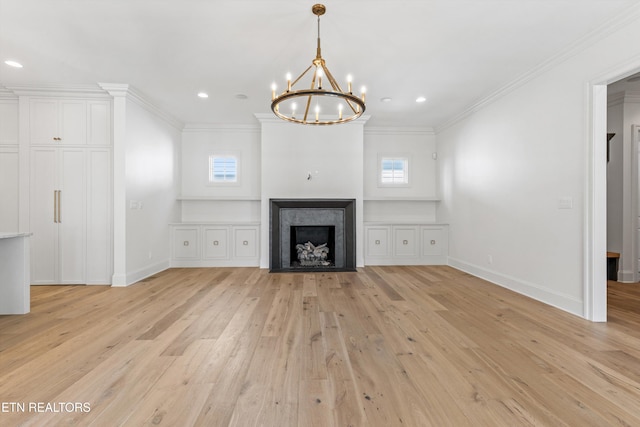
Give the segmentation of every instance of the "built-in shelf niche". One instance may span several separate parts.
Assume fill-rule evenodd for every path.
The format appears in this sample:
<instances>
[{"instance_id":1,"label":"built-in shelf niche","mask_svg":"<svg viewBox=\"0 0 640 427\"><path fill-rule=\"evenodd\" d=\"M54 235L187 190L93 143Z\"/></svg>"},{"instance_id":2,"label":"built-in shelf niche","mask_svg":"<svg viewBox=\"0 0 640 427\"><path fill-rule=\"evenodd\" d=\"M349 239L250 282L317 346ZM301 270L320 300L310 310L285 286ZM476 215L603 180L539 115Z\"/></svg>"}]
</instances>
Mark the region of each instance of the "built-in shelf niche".
<instances>
[{"instance_id":1,"label":"built-in shelf niche","mask_svg":"<svg viewBox=\"0 0 640 427\"><path fill-rule=\"evenodd\" d=\"M371 222L392 223L398 224L405 223L435 223L437 220L437 209L440 198L430 197L400 197L396 198L384 197L364 197L364 210L363 214L365 223Z\"/></svg>"},{"instance_id":2,"label":"built-in shelf niche","mask_svg":"<svg viewBox=\"0 0 640 427\"><path fill-rule=\"evenodd\" d=\"M254 196L225 197L209 196L183 196L177 198L181 203L181 220L186 223L197 222L236 223L240 222L255 223L260 222L261 205L261 201L260 197Z\"/></svg>"}]
</instances>

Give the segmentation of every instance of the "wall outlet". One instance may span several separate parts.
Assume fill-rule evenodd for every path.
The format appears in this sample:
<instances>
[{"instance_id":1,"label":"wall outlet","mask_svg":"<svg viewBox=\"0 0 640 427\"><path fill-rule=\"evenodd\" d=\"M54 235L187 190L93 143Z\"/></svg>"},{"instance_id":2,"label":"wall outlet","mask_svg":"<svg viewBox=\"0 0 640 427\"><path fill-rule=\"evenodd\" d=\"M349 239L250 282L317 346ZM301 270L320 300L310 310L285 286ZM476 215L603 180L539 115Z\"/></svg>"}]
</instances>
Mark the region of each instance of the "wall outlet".
<instances>
[{"instance_id":1,"label":"wall outlet","mask_svg":"<svg viewBox=\"0 0 640 427\"><path fill-rule=\"evenodd\" d=\"M487 255L487 260L488 264L492 264L493 263L493 259L492 255Z\"/></svg>"},{"instance_id":2,"label":"wall outlet","mask_svg":"<svg viewBox=\"0 0 640 427\"><path fill-rule=\"evenodd\" d=\"M561 209L572 209L573 207L573 198L570 196L563 196L558 198L558 208Z\"/></svg>"}]
</instances>

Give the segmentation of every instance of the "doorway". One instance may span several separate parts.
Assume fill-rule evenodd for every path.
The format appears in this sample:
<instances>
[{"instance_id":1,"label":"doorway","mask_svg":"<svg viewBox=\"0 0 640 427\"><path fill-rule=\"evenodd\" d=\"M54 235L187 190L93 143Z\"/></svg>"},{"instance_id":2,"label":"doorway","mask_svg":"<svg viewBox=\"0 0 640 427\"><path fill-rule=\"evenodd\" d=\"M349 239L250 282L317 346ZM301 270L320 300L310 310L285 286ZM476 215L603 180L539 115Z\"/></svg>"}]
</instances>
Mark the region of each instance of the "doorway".
<instances>
[{"instance_id":1,"label":"doorway","mask_svg":"<svg viewBox=\"0 0 640 427\"><path fill-rule=\"evenodd\" d=\"M597 84L591 84L591 133L588 160L587 188L586 235L587 245L585 255L585 285L584 314L587 319L597 322L605 322L607 318L607 273L605 252L607 251L607 137L608 129L607 124L608 86L617 82L639 76L640 64L635 64L635 67L624 72L619 70L603 77ZM632 209L625 205L626 218L633 216L634 228L631 247L635 248L639 244L638 237L638 176L637 169L638 153L637 148L633 152L634 163L636 167L634 173L635 201ZM632 249L633 268L638 271L636 251ZM635 128L633 136L637 146L638 136Z\"/></svg>"}]
</instances>

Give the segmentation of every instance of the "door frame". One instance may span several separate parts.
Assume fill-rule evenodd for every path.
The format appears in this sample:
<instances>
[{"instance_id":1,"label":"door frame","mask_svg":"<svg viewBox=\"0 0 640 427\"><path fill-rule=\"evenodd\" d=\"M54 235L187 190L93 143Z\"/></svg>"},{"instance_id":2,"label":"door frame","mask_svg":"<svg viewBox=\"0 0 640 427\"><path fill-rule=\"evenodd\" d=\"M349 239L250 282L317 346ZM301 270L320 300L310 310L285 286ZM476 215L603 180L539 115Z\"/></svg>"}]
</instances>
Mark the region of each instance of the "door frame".
<instances>
[{"instance_id":1,"label":"door frame","mask_svg":"<svg viewBox=\"0 0 640 427\"><path fill-rule=\"evenodd\" d=\"M640 60L636 59L632 62L615 68L588 83L587 96L590 101L586 121L588 128L586 132L588 139L586 162L585 244L584 249L584 283L583 314L586 319L596 322L607 322L607 279L606 262L607 234L607 191L606 186L607 180L606 157L607 109L607 85L632 75L640 71Z\"/></svg>"}]
</instances>

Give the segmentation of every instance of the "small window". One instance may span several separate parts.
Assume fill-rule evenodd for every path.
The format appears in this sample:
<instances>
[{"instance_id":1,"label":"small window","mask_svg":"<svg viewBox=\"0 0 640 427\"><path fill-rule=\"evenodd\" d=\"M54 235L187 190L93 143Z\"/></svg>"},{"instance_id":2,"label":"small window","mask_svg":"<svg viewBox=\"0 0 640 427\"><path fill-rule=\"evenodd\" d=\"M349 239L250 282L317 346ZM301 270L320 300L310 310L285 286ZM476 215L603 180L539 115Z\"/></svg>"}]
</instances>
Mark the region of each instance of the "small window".
<instances>
[{"instance_id":1,"label":"small window","mask_svg":"<svg viewBox=\"0 0 640 427\"><path fill-rule=\"evenodd\" d=\"M380 161L380 183L384 185L406 185L409 183L408 164L408 158L400 157L382 157Z\"/></svg>"},{"instance_id":2,"label":"small window","mask_svg":"<svg viewBox=\"0 0 640 427\"><path fill-rule=\"evenodd\" d=\"M234 183L238 182L238 161L236 156L225 156L211 155L209 158L209 183Z\"/></svg>"}]
</instances>

